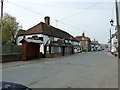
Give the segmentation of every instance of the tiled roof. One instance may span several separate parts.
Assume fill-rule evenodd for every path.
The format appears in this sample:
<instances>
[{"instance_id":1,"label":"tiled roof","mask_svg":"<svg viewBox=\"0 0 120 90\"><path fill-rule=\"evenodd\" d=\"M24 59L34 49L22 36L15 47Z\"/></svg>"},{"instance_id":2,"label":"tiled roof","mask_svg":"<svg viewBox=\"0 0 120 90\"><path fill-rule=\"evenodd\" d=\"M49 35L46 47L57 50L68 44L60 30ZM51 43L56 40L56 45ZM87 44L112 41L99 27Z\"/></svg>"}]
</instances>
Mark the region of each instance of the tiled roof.
<instances>
[{"instance_id":1,"label":"tiled roof","mask_svg":"<svg viewBox=\"0 0 120 90\"><path fill-rule=\"evenodd\" d=\"M82 37L84 36L76 36L75 38L78 40L82 40Z\"/></svg>"},{"instance_id":2,"label":"tiled roof","mask_svg":"<svg viewBox=\"0 0 120 90\"><path fill-rule=\"evenodd\" d=\"M42 21L41 23L39 23L36 25L32 27L26 31L25 31L24 35L25 35L38 34L43 33L42 25Z\"/></svg>"},{"instance_id":3,"label":"tiled roof","mask_svg":"<svg viewBox=\"0 0 120 90\"><path fill-rule=\"evenodd\" d=\"M90 40L90 38L89 37L81 36L76 36L75 38L78 40L82 41L84 40L88 41L86 40Z\"/></svg>"},{"instance_id":4,"label":"tiled roof","mask_svg":"<svg viewBox=\"0 0 120 90\"><path fill-rule=\"evenodd\" d=\"M91 41L91 44L94 45L99 45L98 41Z\"/></svg>"},{"instance_id":5,"label":"tiled roof","mask_svg":"<svg viewBox=\"0 0 120 90\"><path fill-rule=\"evenodd\" d=\"M24 34L25 35L38 34L42 34L50 36L52 36L64 39L73 39L71 40L75 39L74 40L76 39L71 35L68 33L64 31L54 27L50 25L48 25L42 22L40 22L40 23L27 30Z\"/></svg>"}]
</instances>

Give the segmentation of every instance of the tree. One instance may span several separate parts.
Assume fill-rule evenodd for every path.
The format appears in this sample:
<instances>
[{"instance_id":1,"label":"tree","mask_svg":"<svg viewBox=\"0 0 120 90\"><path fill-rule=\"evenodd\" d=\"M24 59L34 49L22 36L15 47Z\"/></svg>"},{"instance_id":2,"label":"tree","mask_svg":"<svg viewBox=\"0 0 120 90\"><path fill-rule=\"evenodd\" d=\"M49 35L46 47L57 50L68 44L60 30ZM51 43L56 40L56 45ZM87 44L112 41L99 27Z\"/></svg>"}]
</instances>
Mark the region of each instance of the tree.
<instances>
[{"instance_id":1,"label":"tree","mask_svg":"<svg viewBox=\"0 0 120 90\"><path fill-rule=\"evenodd\" d=\"M7 13L5 13L3 17L2 22L3 23L2 26L2 42L3 44L10 43L17 43L15 42L16 40L15 39L18 31L19 29L19 24L16 20L16 18Z\"/></svg>"}]
</instances>

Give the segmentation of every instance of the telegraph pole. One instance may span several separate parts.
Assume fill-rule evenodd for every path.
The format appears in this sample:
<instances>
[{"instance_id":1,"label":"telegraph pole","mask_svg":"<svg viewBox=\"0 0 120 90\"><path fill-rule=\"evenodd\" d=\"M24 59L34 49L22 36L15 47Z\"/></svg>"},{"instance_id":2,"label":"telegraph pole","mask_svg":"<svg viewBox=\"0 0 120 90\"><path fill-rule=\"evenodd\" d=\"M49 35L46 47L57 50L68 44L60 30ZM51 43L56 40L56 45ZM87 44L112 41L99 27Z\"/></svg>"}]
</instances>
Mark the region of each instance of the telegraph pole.
<instances>
[{"instance_id":1,"label":"telegraph pole","mask_svg":"<svg viewBox=\"0 0 120 90\"><path fill-rule=\"evenodd\" d=\"M1 20L0 24L1 24L0 30L2 31L2 23L3 11L3 0L1 0Z\"/></svg>"},{"instance_id":2,"label":"telegraph pole","mask_svg":"<svg viewBox=\"0 0 120 90\"><path fill-rule=\"evenodd\" d=\"M1 0L1 19L3 16L3 0Z\"/></svg>"},{"instance_id":3,"label":"telegraph pole","mask_svg":"<svg viewBox=\"0 0 120 90\"><path fill-rule=\"evenodd\" d=\"M0 64L2 61L2 24L3 12L3 0L1 0L1 12L0 25Z\"/></svg>"},{"instance_id":4,"label":"telegraph pole","mask_svg":"<svg viewBox=\"0 0 120 90\"><path fill-rule=\"evenodd\" d=\"M116 0L115 5L116 3L116 16L117 28L118 41L118 59L120 59L120 29L119 18L118 5L118 0Z\"/></svg>"}]
</instances>

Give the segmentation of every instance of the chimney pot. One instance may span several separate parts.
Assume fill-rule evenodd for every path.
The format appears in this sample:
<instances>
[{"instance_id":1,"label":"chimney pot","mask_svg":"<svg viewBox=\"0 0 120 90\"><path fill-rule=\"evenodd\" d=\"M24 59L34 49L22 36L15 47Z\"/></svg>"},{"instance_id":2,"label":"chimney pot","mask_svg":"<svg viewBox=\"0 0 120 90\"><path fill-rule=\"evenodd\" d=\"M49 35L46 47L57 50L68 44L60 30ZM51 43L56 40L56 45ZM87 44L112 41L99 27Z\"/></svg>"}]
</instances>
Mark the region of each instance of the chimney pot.
<instances>
[{"instance_id":1,"label":"chimney pot","mask_svg":"<svg viewBox=\"0 0 120 90\"><path fill-rule=\"evenodd\" d=\"M50 25L50 18L51 17L47 16L43 19L45 19L45 23L48 25Z\"/></svg>"},{"instance_id":2,"label":"chimney pot","mask_svg":"<svg viewBox=\"0 0 120 90\"><path fill-rule=\"evenodd\" d=\"M83 38L85 35L84 31L82 34Z\"/></svg>"}]
</instances>

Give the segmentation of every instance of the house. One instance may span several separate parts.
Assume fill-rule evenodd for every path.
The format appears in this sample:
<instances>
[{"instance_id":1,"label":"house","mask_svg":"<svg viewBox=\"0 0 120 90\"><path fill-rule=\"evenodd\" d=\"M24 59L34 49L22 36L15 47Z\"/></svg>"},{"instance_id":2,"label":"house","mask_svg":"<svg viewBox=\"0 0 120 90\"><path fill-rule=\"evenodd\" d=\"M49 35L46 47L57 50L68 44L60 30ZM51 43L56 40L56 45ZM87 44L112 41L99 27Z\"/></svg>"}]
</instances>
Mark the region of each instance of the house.
<instances>
[{"instance_id":1,"label":"house","mask_svg":"<svg viewBox=\"0 0 120 90\"><path fill-rule=\"evenodd\" d=\"M95 40L91 41L91 51L99 51L97 50L101 48L99 43L97 43L99 42L94 39Z\"/></svg>"},{"instance_id":2,"label":"house","mask_svg":"<svg viewBox=\"0 0 120 90\"><path fill-rule=\"evenodd\" d=\"M50 25L50 17L47 16L43 19L45 19L45 23L43 22L41 22L34 26L30 28L26 31L25 31L23 35L19 36L18 39L20 42L23 38L23 37L27 39L37 38L38 39L42 41L44 43L40 45L40 49L39 52L43 54L45 58L46 57L57 57L66 55L70 55L74 53L75 53L75 48L73 47L77 47L78 49L80 48L79 44L80 46L80 41L76 40L73 36L68 33L67 32L57 28Z\"/></svg>"},{"instance_id":3,"label":"house","mask_svg":"<svg viewBox=\"0 0 120 90\"><path fill-rule=\"evenodd\" d=\"M112 38L111 39L112 43L111 52L112 54L116 55L118 51L118 42L117 33L116 31L113 35L112 33Z\"/></svg>"},{"instance_id":4,"label":"house","mask_svg":"<svg viewBox=\"0 0 120 90\"><path fill-rule=\"evenodd\" d=\"M84 32L83 31L82 36L76 36L75 38L80 41L80 45L82 49L82 51L87 52L91 51L91 42L90 38L85 36Z\"/></svg>"}]
</instances>

